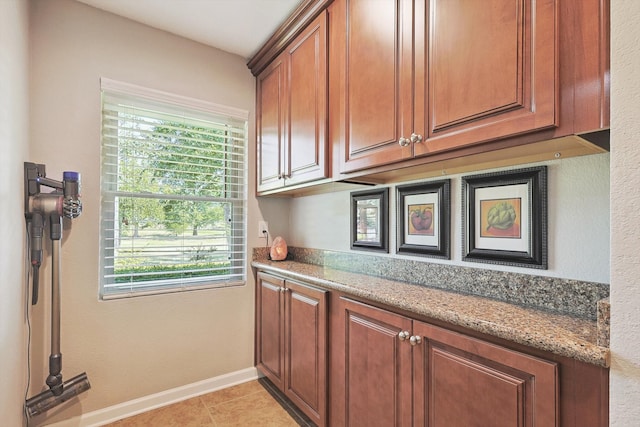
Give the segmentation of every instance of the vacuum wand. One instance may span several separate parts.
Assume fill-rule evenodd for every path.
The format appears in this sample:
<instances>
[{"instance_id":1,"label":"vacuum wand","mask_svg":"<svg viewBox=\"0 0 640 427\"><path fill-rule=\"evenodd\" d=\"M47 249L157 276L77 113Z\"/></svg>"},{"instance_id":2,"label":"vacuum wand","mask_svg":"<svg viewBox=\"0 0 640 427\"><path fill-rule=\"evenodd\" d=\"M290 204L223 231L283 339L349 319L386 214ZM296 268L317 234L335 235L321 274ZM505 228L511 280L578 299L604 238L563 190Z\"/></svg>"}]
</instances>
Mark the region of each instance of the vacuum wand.
<instances>
[{"instance_id":1,"label":"vacuum wand","mask_svg":"<svg viewBox=\"0 0 640 427\"><path fill-rule=\"evenodd\" d=\"M63 383L62 378L62 355L60 351L60 254L62 234L62 218L56 214L50 214L50 235L52 246L52 283L51 306L51 354L49 360L49 375L46 380L49 389L27 400L26 405L29 416L34 416L44 412L91 388L86 373L82 373Z\"/></svg>"},{"instance_id":2,"label":"vacuum wand","mask_svg":"<svg viewBox=\"0 0 640 427\"><path fill-rule=\"evenodd\" d=\"M62 394L63 388L61 371L62 367L62 355L60 351L60 269L61 265L60 258L60 253L62 234L62 227L61 218L55 214L50 215L50 233L52 253L51 254L52 267L51 306L51 352L49 360L49 375L45 381L54 395L58 396Z\"/></svg>"}]
</instances>

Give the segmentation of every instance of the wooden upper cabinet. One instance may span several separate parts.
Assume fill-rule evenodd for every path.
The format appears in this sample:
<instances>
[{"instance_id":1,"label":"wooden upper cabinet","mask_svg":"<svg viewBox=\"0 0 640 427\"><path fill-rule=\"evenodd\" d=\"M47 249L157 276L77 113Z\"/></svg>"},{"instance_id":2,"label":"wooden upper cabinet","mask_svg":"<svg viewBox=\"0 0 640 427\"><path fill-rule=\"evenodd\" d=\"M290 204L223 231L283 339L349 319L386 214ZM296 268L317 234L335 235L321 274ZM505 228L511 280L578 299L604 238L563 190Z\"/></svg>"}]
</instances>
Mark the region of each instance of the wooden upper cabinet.
<instances>
[{"instance_id":1,"label":"wooden upper cabinet","mask_svg":"<svg viewBox=\"0 0 640 427\"><path fill-rule=\"evenodd\" d=\"M290 185L310 180L328 177L327 148L327 109L328 89L326 12L323 12L292 45L288 50L289 64L289 96L288 145L285 158L285 178Z\"/></svg>"},{"instance_id":2,"label":"wooden upper cabinet","mask_svg":"<svg viewBox=\"0 0 640 427\"><path fill-rule=\"evenodd\" d=\"M328 95L327 68L327 14L323 11L288 47L257 76L257 191L262 192L328 177L327 102Z\"/></svg>"},{"instance_id":3,"label":"wooden upper cabinet","mask_svg":"<svg viewBox=\"0 0 640 427\"><path fill-rule=\"evenodd\" d=\"M305 0L248 64L257 79L256 128L257 142L257 195L265 195L286 191L291 192L333 180L377 183L408 179L449 170L477 170L608 151L608 130L610 119L610 21L608 0Z\"/></svg>"},{"instance_id":4,"label":"wooden upper cabinet","mask_svg":"<svg viewBox=\"0 0 640 427\"><path fill-rule=\"evenodd\" d=\"M489 0L480 2L464 0L430 0L427 7L426 50L424 65L418 52L416 64L416 79L426 75L426 104L416 106L416 129L425 129L425 143L415 145L417 155L534 131L557 125L558 74L557 53L556 0ZM420 49L421 39L415 44Z\"/></svg>"},{"instance_id":5,"label":"wooden upper cabinet","mask_svg":"<svg viewBox=\"0 0 640 427\"><path fill-rule=\"evenodd\" d=\"M345 172L398 161L411 156L411 146L400 146L398 142L407 126L406 121L411 119L412 101L412 47L413 9L411 0L344 0L335 2L332 6L331 31L332 49L331 56L334 66L339 68L334 78L342 79L332 103L334 117L338 122L341 146L340 159L340 171Z\"/></svg>"},{"instance_id":6,"label":"wooden upper cabinet","mask_svg":"<svg viewBox=\"0 0 640 427\"><path fill-rule=\"evenodd\" d=\"M285 57L281 56L272 62L257 78L257 181L257 190L261 191L281 187L284 182L282 178L283 162L283 152L286 142L285 138L286 98L285 88L286 78L286 68Z\"/></svg>"},{"instance_id":7,"label":"wooden upper cabinet","mask_svg":"<svg viewBox=\"0 0 640 427\"><path fill-rule=\"evenodd\" d=\"M332 6L331 37L344 43L331 53L332 65L341 69L331 77L342 79L344 84L335 86L332 102L332 119L340 123L331 129L338 134L341 146L341 174L388 164L418 156L557 126L558 81L556 11L555 0L493 0L481 1L459 0L336 0Z\"/></svg>"}]
</instances>

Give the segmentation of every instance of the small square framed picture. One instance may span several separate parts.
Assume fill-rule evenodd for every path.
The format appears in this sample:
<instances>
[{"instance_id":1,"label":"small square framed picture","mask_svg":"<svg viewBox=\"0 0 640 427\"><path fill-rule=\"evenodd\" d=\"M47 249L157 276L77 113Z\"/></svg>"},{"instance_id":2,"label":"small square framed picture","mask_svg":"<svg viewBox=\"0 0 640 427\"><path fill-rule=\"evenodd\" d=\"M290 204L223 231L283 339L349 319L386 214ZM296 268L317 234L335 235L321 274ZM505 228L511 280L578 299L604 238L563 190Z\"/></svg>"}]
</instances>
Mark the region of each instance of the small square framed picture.
<instances>
[{"instance_id":1,"label":"small square framed picture","mask_svg":"<svg viewBox=\"0 0 640 427\"><path fill-rule=\"evenodd\" d=\"M418 183L403 185L396 187L397 223L397 253L448 259L450 258L450 180L441 180L439 181Z\"/></svg>"},{"instance_id":2,"label":"small square framed picture","mask_svg":"<svg viewBox=\"0 0 640 427\"><path fill-rule=\"evenodd\" d=\"M547 166L536 167L509 171L505 171L462 177L463 261L481 262L532 268L547 269Z\"/></svg>"},{"instance_id":3,"label":"small square framed picture","mask_svg":"<svg viewBox=\"0 0 640 427\"><path fill-rule=\"evenodd\" d=\"M355 249L388 252L388 198L389 188L383 188L354 192L351 193L351 249Z\"/></svg>"}]
</instances>

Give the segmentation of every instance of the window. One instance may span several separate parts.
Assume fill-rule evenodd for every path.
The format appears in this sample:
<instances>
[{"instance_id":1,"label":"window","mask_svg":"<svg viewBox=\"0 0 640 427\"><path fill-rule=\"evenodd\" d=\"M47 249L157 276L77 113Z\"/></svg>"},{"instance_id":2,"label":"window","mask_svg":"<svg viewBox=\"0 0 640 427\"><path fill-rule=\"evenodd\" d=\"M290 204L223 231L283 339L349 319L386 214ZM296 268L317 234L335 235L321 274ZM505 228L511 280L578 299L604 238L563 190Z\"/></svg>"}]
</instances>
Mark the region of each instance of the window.
<instances>
[{"instance_id":1,"label":"window","mask_svg":"<svg viewBox=\"0 0 640 427\"><path fill-rule=\"evenodd\" d=\"M101 245L101 282L100 297L104 299L125 297L152 293L171 292L200 288L243 285L246 277L245 246L246 176L245 157L247 112L108 80L102 78Z\"/></svg>"}]
</instances>

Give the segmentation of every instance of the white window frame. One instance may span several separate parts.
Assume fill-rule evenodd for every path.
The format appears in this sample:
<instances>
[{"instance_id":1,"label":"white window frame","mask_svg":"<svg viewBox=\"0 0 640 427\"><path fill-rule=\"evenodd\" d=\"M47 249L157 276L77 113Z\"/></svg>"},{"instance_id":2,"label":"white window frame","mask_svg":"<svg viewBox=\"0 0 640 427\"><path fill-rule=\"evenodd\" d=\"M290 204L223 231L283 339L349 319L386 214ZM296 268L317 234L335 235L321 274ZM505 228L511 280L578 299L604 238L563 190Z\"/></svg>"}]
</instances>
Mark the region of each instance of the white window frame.
<instances>
[{"instance_id":1,"label":"white window frame","mask_svg":"<svg viewBox=\"0 0 640 427\"><path fill-rule=\"evenodd\" d=\"M104 300L163 293L169 293L202 289L236 286L243 286L246 282L247 258L247 228L246 223L247 201L247 165L248 111L199 100L109 79L103 77L100 82L102 94L130 99L134 105L149 105L165 107L171 112L178 110L187 112L188 117L196 118L223 117L238 122L244 122L244 140L242 144L242 169L239 173L242 187L241 198L234 197L231 203L235 206L232 210L233 214L232 239L235 247L242 248L234 252L232 260L234 274L229 277L210 276L188 279L155 280L130 284L115 285L114 264L114 244L109 242L114 242L115 232L115 225L119 220L114 197L123 197L105 177L109 166L105 166L105 153L114 148L108 148L103 135L101 142L103 157L101 174L100 281L99 298ZM159 195L153 197L172 199Z\"/></svg>"}]
</instances>

